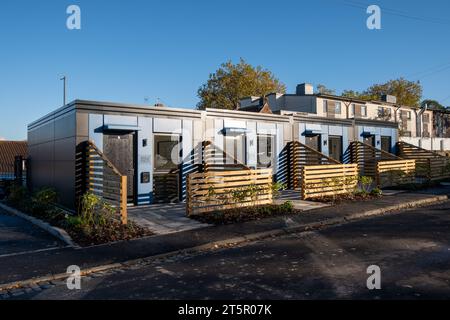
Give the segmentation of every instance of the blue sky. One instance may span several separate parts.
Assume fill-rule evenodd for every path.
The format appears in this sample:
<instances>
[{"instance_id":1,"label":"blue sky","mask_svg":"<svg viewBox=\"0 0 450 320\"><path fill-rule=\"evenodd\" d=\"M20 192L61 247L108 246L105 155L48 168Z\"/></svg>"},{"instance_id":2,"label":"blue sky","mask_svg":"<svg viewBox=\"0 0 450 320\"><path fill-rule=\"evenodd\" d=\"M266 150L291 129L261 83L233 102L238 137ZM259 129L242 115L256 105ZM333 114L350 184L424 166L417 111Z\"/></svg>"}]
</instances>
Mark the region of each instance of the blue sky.
<instances>
[{"instance_id":1,"label":"blue sky","mask_svg":"<svg viewBox=\"0 0 450 320\"><path fill-rule=\"evenodd\" d=\"M298 82L323 83L339 92L345 89L363 90L372 84L403 76L413 80L420 80L424 87L424 98L435 98L450 106L450 2L446 0L412 1L318 0L314 1L290 0L179 0L85 0L81 1L49 0L2 0L0 6L0 138L26 139L26 124L62 105L62 87L59 76L65 73L68 77L68 100L86 99L143 104L146 96L152 104L159 98L168 106L194 108L197 102L197 89L222 62L229 60L238 61L240 57L255 65L261 65L271 70L293 92ZM382 30L372 31L366 28L366 6L377 3L382 9ZM71 3L81 7L82 29L70 31L66 27L66 9Z\"/></svg>"}]
</instances>

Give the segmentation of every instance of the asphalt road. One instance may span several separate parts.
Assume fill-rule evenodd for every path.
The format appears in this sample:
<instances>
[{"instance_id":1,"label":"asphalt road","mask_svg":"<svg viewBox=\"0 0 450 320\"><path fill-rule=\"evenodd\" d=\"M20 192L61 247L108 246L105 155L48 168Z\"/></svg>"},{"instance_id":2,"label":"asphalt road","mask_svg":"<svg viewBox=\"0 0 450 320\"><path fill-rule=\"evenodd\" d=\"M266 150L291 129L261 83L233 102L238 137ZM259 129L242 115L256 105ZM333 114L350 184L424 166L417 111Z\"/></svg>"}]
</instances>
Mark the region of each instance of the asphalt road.
<instances>
[{"instance_id":1,"label":"asphalt road","mask_svg":"<svg viewBox=\"0 0 450 320\"><path fill-rule=\"evenodd\" d=\"M17 254L38 250L46 250L63 246L64 244L45 231L35 226L27 221L16 216L10 215L0 209L0 256L6 255Z\"/></svg>"},{"instance_id":2,"label":"asphalt road","mask_svg":"<svg viewBox=\"0 0 450 320\"><path fill-rule=\"evenodd\" d=\"M39 292L33 292L14 297L20 299L431 299L450 299L450 202L443 204L353 223L310 233L293 235L256 242L243 246L190 256L185 256L162 261L82 279L81 290L68 290L64 284L60 283ZM366 284L368 276L366 268L371 265L378 265L381 270L381 290L368 290Z\"/></svg>"}]
</instances>

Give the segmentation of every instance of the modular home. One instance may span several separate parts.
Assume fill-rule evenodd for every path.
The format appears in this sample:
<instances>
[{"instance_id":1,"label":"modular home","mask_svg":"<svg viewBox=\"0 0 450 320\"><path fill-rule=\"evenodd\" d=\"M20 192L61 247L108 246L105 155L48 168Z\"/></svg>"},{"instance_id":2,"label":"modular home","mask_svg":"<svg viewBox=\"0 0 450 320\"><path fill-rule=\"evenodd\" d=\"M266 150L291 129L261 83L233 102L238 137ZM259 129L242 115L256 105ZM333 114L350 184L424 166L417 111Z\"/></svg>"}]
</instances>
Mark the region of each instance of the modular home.
<instances>
[{"instance_id":1,"label":"modular home","mask_svg":"<svg viewBox=\"0 0 450 320\"><path fill-rule=\"evenodd\" d=\"M203 170L205 164L219 167L225 163L228 167L247 168L272 168L275 180L284 182L289 169L288 146L292 141L298 141L341 162L351 141L357 140L364 141L378 148L392 149L398 138L397 123L367 119L330 118L311 113L281 110L276 114L267 108L258 108L251 110L227 110L211 109L203 110L179 109L160 106L146 106L77 100L29 124L28 129L30 185L34 188L53 187L59 192L61 204L69 208L75 208L79 185L83 184L81 172L86 169L98 178L92 185L104 184L101 172L96 172L94 160L86 160L86 151L80 147L88 143L101 158L107 160L115 170L126 176L128 204L133 206L184 201L186 194L186 181L189 174Z\"/></svg>"}]
</instances>

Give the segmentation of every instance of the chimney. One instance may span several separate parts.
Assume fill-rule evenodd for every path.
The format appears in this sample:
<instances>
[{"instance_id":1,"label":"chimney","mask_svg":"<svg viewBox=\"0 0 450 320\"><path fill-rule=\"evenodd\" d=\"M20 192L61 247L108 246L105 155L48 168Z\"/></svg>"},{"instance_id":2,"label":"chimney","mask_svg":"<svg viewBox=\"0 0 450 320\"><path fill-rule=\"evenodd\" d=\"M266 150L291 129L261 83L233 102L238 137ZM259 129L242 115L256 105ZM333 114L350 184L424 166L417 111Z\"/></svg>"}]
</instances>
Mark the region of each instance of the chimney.
<instances>
[{"instance_id":1,"label":"chimney","mask_svg":"<svg viewBox=\"0 0 450 320\"><path fill-rule=\"evenodd\" d=\"M395 104L397 103L397 98L396 96L388 95L382 95L381 100L383 102L385 102Z\"/></svg>"},{"instance_id":2,"label":"chimney","mask_svg":"<svg viewBox=\"0 0 450 320\"><path fill-rule=\"evenodd\" d=\"M313 85L306 83L301 84L297 85L296 90L296 95L302 96L307 95L313 95L314 93L314 89Z\"/></svg>"}]
</instances>

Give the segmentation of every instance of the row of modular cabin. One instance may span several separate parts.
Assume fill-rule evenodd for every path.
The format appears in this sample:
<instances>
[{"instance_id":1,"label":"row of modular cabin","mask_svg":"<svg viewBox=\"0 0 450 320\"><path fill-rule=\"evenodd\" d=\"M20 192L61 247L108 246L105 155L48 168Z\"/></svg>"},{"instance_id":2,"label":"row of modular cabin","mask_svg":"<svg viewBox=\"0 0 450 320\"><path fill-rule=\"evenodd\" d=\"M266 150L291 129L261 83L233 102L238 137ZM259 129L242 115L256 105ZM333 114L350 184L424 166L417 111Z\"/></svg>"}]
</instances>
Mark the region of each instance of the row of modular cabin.
<instances>
[{"instance_id":1,"label":"row of modular cabin","mask_svg":"<svg viewBox=\"0 0 450 320\"><path fill-rule=\"evenodd\" d=\"M188 175L201 169L205 142L209 142L220 150L231 156L232 160L251 168L272 168L276 180L283 181L286 169L286 148L291 141L299 141L341 162L351 141L357 140L369 143L377 148L391 151L398 139L397 123L369 120L333 119L289 112L277 114L211 109L205 111L164 107L154 107L102 102L77 100L28 125L30 185L34 188L53 187L58 191L60 203L68 208L75 208L77 146L90 140L107 157L122 174L128 176L128 205L146 205L154 203L184 201L186 194L186 180ZM168 191L166 178L170 174L177 186Z\"/></svg>"}]
</instances>

